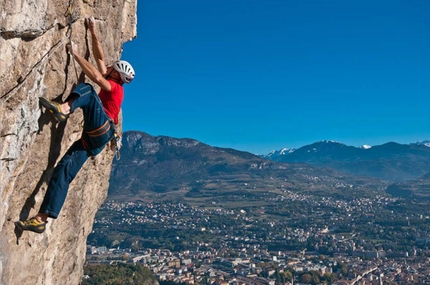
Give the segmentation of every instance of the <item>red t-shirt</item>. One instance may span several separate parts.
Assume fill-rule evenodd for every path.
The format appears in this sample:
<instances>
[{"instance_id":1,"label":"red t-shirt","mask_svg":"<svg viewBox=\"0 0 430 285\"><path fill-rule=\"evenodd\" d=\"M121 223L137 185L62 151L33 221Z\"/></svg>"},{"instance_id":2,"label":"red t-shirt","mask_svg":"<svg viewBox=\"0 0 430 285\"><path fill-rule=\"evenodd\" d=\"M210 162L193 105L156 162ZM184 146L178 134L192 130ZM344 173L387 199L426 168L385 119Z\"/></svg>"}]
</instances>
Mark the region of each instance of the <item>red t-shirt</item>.
<instances>
[{"instance_id":1,"label":"red t-shirt","mask_svg":"<svg viewBox=\"0 0 430 285\"><path fill-rule=\"evenodd\" d=\"M124 93L123 86L110 79L107 79L111 86L111 91L109 92L101 89L98 95L100 98L106 113L114 122L116 124L118 124L118 117L123 99Z\"/></svg>"}]
</instances>

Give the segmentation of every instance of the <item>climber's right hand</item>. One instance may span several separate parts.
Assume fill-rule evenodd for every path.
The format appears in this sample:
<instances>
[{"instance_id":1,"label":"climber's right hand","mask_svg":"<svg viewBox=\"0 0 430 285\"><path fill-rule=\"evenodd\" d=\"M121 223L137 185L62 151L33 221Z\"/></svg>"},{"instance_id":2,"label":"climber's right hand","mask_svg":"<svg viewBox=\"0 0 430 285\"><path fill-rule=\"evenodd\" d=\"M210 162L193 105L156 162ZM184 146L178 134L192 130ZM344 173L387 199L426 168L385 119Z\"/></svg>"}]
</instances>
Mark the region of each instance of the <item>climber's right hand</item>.
<instances>
[{"instance_id":1,"label":"climber's right hand","mask_svg":"<svg viewBox=\"0 0 430 285\"><path fill-rule=\"evenodd\" d=\"M68 45L67 43L67 46L66 46L69 53L70 54L74 55L75 54L77 53L77 45L75 44L71 41Z\"/></svg>"},{"instance_id":2,"label":"climber's right hand","mask_svg":"<svg viewBox=\"0 0 430 285\"><path fill-rule=\"evenodd\" d=\"M94 17L89 17L87 18L86 19L88 28L90 31L90 32L94 34L95 32L95 21Z\"/></svg>"}]
</instances>

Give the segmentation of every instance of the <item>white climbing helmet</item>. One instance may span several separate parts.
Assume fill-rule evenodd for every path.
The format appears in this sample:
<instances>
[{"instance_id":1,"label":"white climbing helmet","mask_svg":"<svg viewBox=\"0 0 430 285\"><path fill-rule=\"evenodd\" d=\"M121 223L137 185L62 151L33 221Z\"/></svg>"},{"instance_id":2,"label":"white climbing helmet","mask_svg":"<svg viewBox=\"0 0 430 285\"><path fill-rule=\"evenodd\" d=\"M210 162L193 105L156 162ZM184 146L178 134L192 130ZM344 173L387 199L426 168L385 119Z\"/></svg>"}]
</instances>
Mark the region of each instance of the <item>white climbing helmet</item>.
<instances>
[{"instance_id":1,"label":"white climbing helmet","mask_svg":"<svg viewBox=\"0 0 430 285\"><path fill-rule=\"evenodd\" d=\"M130 63L127 63L129 62L122 60L118 60L120 61L116 61L113 65L114 69L119 73L122 80L122 81L126 83L130 83L134 78L135 74L134 70Z\"/></svg>"}]
</instances>

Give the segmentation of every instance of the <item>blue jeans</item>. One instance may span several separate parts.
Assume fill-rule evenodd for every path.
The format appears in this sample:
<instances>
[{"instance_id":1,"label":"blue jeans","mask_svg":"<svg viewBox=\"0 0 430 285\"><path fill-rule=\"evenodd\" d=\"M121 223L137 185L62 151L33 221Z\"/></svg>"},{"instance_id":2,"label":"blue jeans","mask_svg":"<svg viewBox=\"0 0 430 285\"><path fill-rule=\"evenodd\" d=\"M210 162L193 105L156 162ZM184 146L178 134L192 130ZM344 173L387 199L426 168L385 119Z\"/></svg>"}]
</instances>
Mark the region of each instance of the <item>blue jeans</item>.
<instances>
[{"instance_id":1,"label":"blue jeans","mask_svg":"<svg viewBox=\"0 0 430 285\"><path fill-rule=\"evenodd\" d=\"M72 102L71 112L79 108L83 109L84 121L84 130L81 139L73 143L57 165L54 170L49 183L48 188L41 206L39 213L43 213L52 218L57 218L66 198L70 184L89 157L94 156L101 152L105 146L114 136L113 126L109 125L109 129L105 134L95 137L89 137L87 134L88 131L96 130L108 122L110 125L110 119L106 114L99 98L93 87L89 84L81 83L71 93L69 98L77 98Z\"/></svg>"}]
</instances>

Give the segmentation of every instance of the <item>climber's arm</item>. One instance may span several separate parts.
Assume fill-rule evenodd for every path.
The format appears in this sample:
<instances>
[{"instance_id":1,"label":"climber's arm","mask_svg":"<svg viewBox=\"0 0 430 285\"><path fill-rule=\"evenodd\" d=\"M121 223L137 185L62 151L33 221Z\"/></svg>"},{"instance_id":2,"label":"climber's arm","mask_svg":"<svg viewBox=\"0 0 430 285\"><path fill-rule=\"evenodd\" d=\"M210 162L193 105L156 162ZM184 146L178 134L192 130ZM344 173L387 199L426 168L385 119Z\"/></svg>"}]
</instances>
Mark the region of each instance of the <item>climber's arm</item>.
<instances>
[{"instance_id":1,"label":"climber's arm","mask_svg":"<svg viewBox=\"0 0 430 285\"><path fill-rule=\"evenodd\" d=\"M95 59L98 69L103 76L107 73L107 70L104 58L104 53L100 42L96 33L95 22L94 18L92 16L91 18L87 18L87 22L89 30L91 34L92 42L92 47L93 55Z\"/></svg>"},{"instance_id":2,"label":"climber's arm","mask_svg":"<svg viewBox=\"0 0 430 285\"><path fill-rule=\"evenodd\" d=\"M66 46L68 47L69 53L72 53L77 63L81 66L82 70L86 76L90 78L93 82L100 86L100 88L107 91L111 91L111 87L110 83L106 80L101 72L78 53L77 50L76 46L74 44L70 44Z\"/></svg>"}]
</instances>

